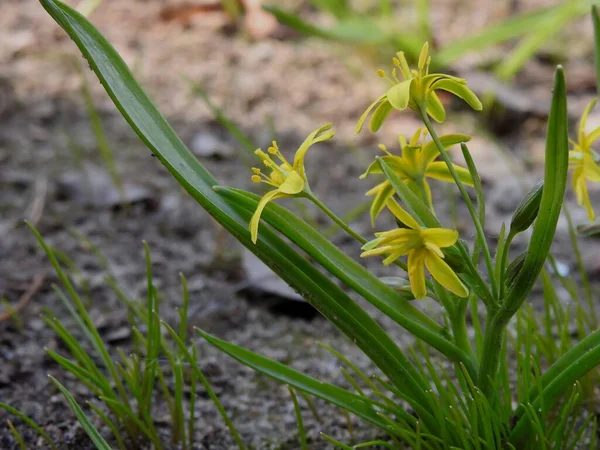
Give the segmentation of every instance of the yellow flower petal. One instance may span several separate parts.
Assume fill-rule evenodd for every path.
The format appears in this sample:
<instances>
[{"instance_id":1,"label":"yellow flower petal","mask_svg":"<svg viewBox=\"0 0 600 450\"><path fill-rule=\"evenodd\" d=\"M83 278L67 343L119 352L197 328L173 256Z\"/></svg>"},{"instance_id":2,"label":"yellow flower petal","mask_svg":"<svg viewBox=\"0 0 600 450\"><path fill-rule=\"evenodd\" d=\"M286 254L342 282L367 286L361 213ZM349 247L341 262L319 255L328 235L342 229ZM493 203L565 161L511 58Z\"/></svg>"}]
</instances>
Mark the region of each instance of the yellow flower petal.
<instances>
[{"instance_id":1,"label":"yellow flower petal","mask_svg":"<svg viewBox=\"0 0 600 450\"><path fill-rule=\"evenodd\" d=\"M429 228L421 230L421 235L422 239L426 242L430 242L438 247L443 248L453 246L457 242L458 238L458 232L455 230L443 228Z\"/></svg>"},{"instance_id":2,"label":"yellow flower petal","mask_svg":"<svg viewBox=\"0 0 600 450\"><path fill-rule=\"evenodd\" d=\"M388 199L394 195L394 190L389 181L385 181L374 188L367 192L367 195L373 195L370 193L375 193L376 195L371 205L370 210L371 223L374 228L375 222L377 218L381 212L385 207L387 203Z\"/></svg>"},{"instance_id":3,"label":"yellow flower petal","mask_svg":"<svg viewBox=\"0 0 600 450\"><path fill-rule=\"evenodd\" d=\"M574 170L573 181L573 187L576 194L578 204L585 207L588 213L588 217L591 222L595 219L595 213L592 205L590 200L585 178L583 175L583 170L581 167Z\"/></svg>"},{"instance_id":4,"label":"yellow flower petal","mask_svg":"<svg viewBox=\"0 0 600 450\"><path fill-rule=\"evenodd\" d=\"M422 146L420 158L421 166L421 170L426 170L429 165L439 156L439 151L434 141L429 141ZM458 134L451 134L440 136L440 141L443 146L447 150L454 145L461 143L470 141L471 137L470 135L456 133Z\"/></svg>"},{"instance_id":5,"label":"yellow flower petal","mask_svg":"<svg viewBox=\"0 0 600 450\"><path fill-rule=\"evenodd\" d=\"M580 119L578 130L578 139L580 144L583 144L586 139L586 132L587 120L590 113L595 107L597 102L597 98L595 96L588 104L585 109Z\"/></svg>"},{"instance_id":6,"label":"yellow flower petal","mask_svg":"<svg viewBox=\"0 0 600 450\"><path fill-rule=\"evenodd\" d=\"M334 132L331 124L326 124L314 130L311 134L310 133L298 149L294 156L293 169L298 172L303 179L306 180L306 176L304 166L304 160L307 150L313 145L333 138Z\"/></svg>"},{"instance_id":7,"label":"yellow flower petal","mask_svg":"<svg viewBox=\"0 0 600 450\"><path fill-rule=\"evenodd\" d=\"M584 157L583 166L584 176L586 180L592 181L597 183L600 182L600 167L593 161L593 157L591 155L587 155Z\"/></svg>"},{"instance_id":8,"label":"yellow flower petal","mask_svg":"<svg viewBox=\"0 0 600 450\"><path fill-rule=\"evenodd\" d=\"M381 246L383 247L378 247L371 249L366 250L362 253L361 253L360 257L365 257L376 256L388 253L393 250L391 246Z\"/></svg>"},{"instance_id":9,"label":"yellow flower petal","mask_svg":"<svg viewBox=\"0 0 600 450\"><path fill-rule=\"evenodd\" d=\"M420 226L416 220L406 211L392 198L390 198L387 203L387 206L397 219L399 220L408 227L412 229L420 229Z\"/></svg>"},{"instance_id":10,"label":"yellow flower petal","mask_svg":"<svg viewBox=\"0 0 600 450\"><path fill-rule=\"evenodd\" d=\"M454 179L447 166L445 162L441 161L437 161L430 164L426 172L426 176L435 179L447 182L454 183ZM458 175L460 180L465 184L469 186L474 186L473 181L469 171L467 169L457 165L453 163L453 166L456 171Z\"/></svg>"},{"instance_id":11,"label":"yellow flower petal","mask_svg":"<svg viewBox=\"0 0 600 450\"><path fill-rule=\"evenodd\" d=\"M303 191L306 185L305 181L296 171L292 171L287 175L282 183L278 186L278 191L284 194L291 195L297 194Z\"/></svg>"},{"instance_id":12,"label":"yellow flower petal","mask_svg":"<svg viewBox=\"0 0 600 450\"><path fill-rule=\"evenodd\" d=\"M600 127L596 127L591 133L586 136L586 146L591 147L600 136Z\"/></svg>"},{"instance_id":13,"label":"yellow flower petal","mask_svg":"<svg viewBox=\"0 0 600 450\"><path fill-rule=\"evenodd\" d=\"M426 267L434 279L451 292L460 297L468 297L469 293L467 289L450 266L447 265L443 259L433 252L427 251L424 260Z\"/></svg>"},{"instance_id":14,"label":"yellow flower petal","mask_svg":"<svg viewBox=\"0 0 600 450\"><path fill-rule=\"evenodd\" d=\"M269 202L282 197L286 197L286 195L281 193L277 190L272 190L265 194L258 203L257 208L252 217L250 221L249 227L251 234L251 239L254 244L256 244L258 235L258 227L260 220L261 215L265 207Z\"/></svg>"},{"instance_id":15,"label":"yellow flower petal","mask_svg":"<svg viewBox=\"0 0 600 450\"><path fill-rule=\"evenodd\" d=\"M446 115L445 109L442 103L436 93L432 91L427 97L427 106L426 111L436 122L441 123L445 121Z\"/></svg>"},{"instance_id":16,"label":"yellow flower petal","mask_svg":"<svg viewBox=\"0 0 600 450\"><path fill-rule=\"evenodd\" d=\"M377 132L381 127L383 123L393 108L389 101L382 101L372 114L369 124L369 128L371 132Z\"/></svg>"},{"instance_id":17,"label":"yellow flower petal","mask_svg":"<svg viewBox=\"0 0 600 450\"><path fill-rule=\"evenodd\" d=\"M356 125L355 129L355 133L360 133L363 127L364 123L366 119L370 113L375 107L379 105L379 103L386 99L386 94L384 94L381 96L372 103L364 112L359 119Z\"/></svg>"},{"instance_id":18,"label":"yellow flower petal","mask_svg":"<svg viewBox=\"0 0 600 450\"><path fill-rule=\"evenodd\" d=\"M387 98L390 104L396 109L402 111L408 106L410 98L410 89L413 79L411 78L393 86L388 90L387 94Z\"/></svg>"},{"instance_id":19,"label":"yellow flower petal","mask_svg":"<svg viewBox=\"0 0 600 450\"><path fill-rule=\"evenodd\" d=\"M435 82L431 85L431 89L435 90L439 89L447 91L461 98L475 110L479 111L483 109L483 105L476 95L465 85L451 79L444 78Z\"/></svg>"},{"instance_id":20,"label":"yellow flower petal","mask_svg":"<svg viewBox=\"0 0 600 450\"><path fill-rule=\"evenodd\" d=\"M408 256L408 273L411 289L416 299L420 299L426 296L427 292L425 280L424 265L425 256L429 252L424 249L415 249L410 252Z\"/></svg>"},{"instance_id":21,"label":"yellow flower petal","mask_svg":"<svg viewBox=\"0 0 600 450\"><path fill-rule=\"evenodd\" d=\"M409 165L405 159L398 156L392 155L390 156L385 156L381 157L395 173L403 179L409 177L409 172L410 168ZM372 174L381 174L382 172L380 164L375 160L368 168L358 179L363 179Z\"/></svg>"}]
</instances>

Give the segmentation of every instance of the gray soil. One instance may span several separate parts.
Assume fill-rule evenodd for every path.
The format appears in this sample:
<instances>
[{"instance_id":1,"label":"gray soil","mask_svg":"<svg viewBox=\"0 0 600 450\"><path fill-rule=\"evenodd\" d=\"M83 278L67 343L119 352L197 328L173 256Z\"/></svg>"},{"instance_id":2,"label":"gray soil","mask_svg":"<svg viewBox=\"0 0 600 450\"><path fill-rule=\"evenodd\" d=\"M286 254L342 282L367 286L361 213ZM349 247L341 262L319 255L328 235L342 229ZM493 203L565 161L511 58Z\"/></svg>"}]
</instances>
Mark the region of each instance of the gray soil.
<instances>
[{"instance_id":1,"label":"gray soil","mask_svg":"<svg viewBox=\"0 0 600 450\"><path fill-rule=\"evenodd\" d=\"M81 76L72 60L86 67L73 45L35 0L2 0L0 7L0 298L15 305L39 276L44 280L17 319L0 322L0 400L31 416L64 449L94 448L63 399L46 376L52 374L71 390L81 404L93 399L89 391L44 354L47 347L67 355L66 349L39 316L46 309L77 334L75 325L51 288L58 279L23 219L32 221L50 245L69 256L78 271L70 270L93 318L112 350L133 350L126 307L103 282L109 273L131 298L145 298L144 239L151 247L155 285L160 292L164 320L177 326L176 308L182 304L178 273L185 273L190 287L191 325L290 365L324 381L346 385L336 359L316 344L320 341L331 345L368 372L374 372L367 358L335 328L287 293L268 293L272 279L249 283L244 253L175 182L124 122L89 70L84 69L125 186L127 205L123 207L104 165L80 94ZM324 123L333 122L338 135L334 142L312 149L308 158L310 185L332 209L341 214L361 202L372 182L357 180L376 152L377 141L393 147L396 132L411 134L419 124L410 113L392 116L379 136L352 134L356 119L381 88L368 63L322 43L281 36L253 42L218 12L196 15L187 23L160 21L160 12L166 2L137 0L126 2L108 1L91 17L129 64L184 141L223 184L252 189L244 149L217 124L202 101L193 96L186 78L201 82L212 97L259 146L267 146L275 133L284 153L291 156L307 132ZM481 170L490 204L487 225L491 243L518 203L525 188L542 175L545 118L535 110L512 110L487 121L460 109L440 130L469 132L475 136L470 147ZM255 374L199 340L200 363L246 443L258 449L299 449L293 406L285 386ZM302 405L311 448L326 448L318 433L322 431L344 441L378 438L376 431L352 417L353 436L344 413L318 401L320 422ZM594 93L590 28L587 21L573 25L582 44L566 63L573 112L579 111ZM231 449L236 445L205 393L201 391L197 406L197 449ZM518 93L526 92L534 104L548 103L553 67L542 58L531 61L517 81ZM473 7L456 21L447 21L449 5L437 7L436 23L450 23L440 38L450 39L473 16L481 27L495 16ZM0 411L0 449L19 448L4 421L13 420L31 448L46 448L38 436L21 422ZM554 253L566 268L574 268L565 223L561 222ZM435 184L439 215L449 224L456 195ZM599 243L587 239L582 247L591 277L600 273ZM153 412L168 449L170 417L159 395ZM412 343L407 333L372 311L403 347ZM74 231L84 234L107 257L110 273ZM468 239L473 237L464 209L459 205L454 221ZM354 257L360 252L356 244L338 232L332 239ZM365 237L372 231L365 215L352 224ZM307 210L323 228L331 224L310 206ZM576 223L587 223L584 211L571 204ZM392 274L373 260L365 262L378 274ZM471 71L478 61L466 61L462 70ZM381 219L381 230L391 225L389 219ZM524 239L516 242L515 253L524 247Z\"/></svg>"}]
</instances>

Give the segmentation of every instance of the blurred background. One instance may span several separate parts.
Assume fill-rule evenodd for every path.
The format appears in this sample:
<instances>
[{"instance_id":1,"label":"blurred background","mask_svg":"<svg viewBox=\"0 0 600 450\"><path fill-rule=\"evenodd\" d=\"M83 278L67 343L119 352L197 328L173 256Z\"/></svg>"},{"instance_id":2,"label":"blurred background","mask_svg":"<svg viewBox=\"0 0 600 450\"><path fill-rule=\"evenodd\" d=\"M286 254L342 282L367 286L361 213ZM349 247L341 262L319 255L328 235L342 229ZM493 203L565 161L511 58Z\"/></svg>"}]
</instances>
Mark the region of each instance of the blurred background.
<instances>
[{"instance_id":1,"label":"blurred background","mask_svg":"<svg viewBox=\"0 0 600 450\"><path fill-rule=\"evenodd\" d=\"M223 184L261 192L250 183L253 150L277 139L284 155L291 157L306 135L321 124L333 122L337 139L311 149L306 160L311 188L335 212L347 218L361 235L372 234L365 195L374 182L357 179L378 152L378 142L397 152L397 133L412 135L420 124L412 113L392 114L377 136L367 131L354 135L356 120L385 87L375 70L390 69L395 51L403 50L414 61L424 41L429 41L435 69L463 77L486 104L483 113L474 113L459 101L443 97L450 116L438 131L472 133L471 150L483 178L488 202L487 231L492 243L526 191L542 175L546 119L554 70L560 62L566 69L572 130L596 90L589 0L546 1L536 0L286 0L279 2L252 0L130 0L70 1L104 33L190 149ZM176 306L180 303L179 271L187 276L191 295L191 323L327 380L343 382L335 360L314 343L319 339L340 350L361 367L369 365L364 356L229 237L187 196L126 124L69 38L50 18L36 0L0 0L0 301L0 399L24 411L75 448L86 448L84 434L45 376L49 372L64 380L64 374L44 353L44 347L59 348L57 339L38 316L45 307L57 315L65 314L50 286L58 279L22 219L31 221L55 249L89 303L90 313L107 341L114 347L131 348L131 333L123 305L104 282L109 275L133 298L144 295L146 282L142 240L148 241L166 318L177 324ZM259 448L295 448L287 430L296 422L285 388L260 377L203 345L202 366L245 438ZM232 448L232 441L207 398L200 398L198 410L202 448ZM435 184L437 212L446 224L456 226L468 240L473 235L456 192ZM348 421L331 407L320 405L322 424L306 419L309 436L323 429L342 440L352 433L369 433L368 427ZM360 250L312 207L289 201L302 217L319 225L348 253L357 256ZM561 222L554 251L561 270L568 272L574 265L566 224ZM592 277L600 274L599 244L591 238L582 247L586 267ZM570 191L568 202L576 224L587 225L586 211L577 207ZM11 448L10 433L0 425L0 448ZM600 126L600 115L593 112L588 127ZM369 261L376 273L391 274L373 261ZM389 218L381 217L378 229L391 225ZM392 332L403 343L408 338L398 329ZM590 186L592 201L600 199L597 190Z\"/></svg>"}]
</instances>

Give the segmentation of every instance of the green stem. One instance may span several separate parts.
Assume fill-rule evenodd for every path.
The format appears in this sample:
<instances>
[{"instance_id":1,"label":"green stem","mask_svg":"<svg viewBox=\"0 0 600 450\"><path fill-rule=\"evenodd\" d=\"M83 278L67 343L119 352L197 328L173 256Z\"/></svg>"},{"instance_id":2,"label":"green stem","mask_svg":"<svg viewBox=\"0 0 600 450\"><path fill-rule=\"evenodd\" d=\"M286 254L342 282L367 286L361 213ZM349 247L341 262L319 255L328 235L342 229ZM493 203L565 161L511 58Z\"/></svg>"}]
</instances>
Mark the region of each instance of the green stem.
<instances>
[{"instance_id":1,"label":"green stem","mask_svg":"<svg viewBox=\"0 0 600 450\"><path fill-rule=\"evenodd\" d=\"M425 110L421 106L420 114L421 118L438 149L442 158L446 164L466 204L477 232L479 243L483 251L488 272L493 295L497 297L498 292L496 282L491 254L482 225L480 221L476 210L466 190L466 189L454 167L445 148L441 143L437 135Z\"/></svg>"},{"instance_id":2,"label":"green stem","mask_svg":"<svg viewBox=\"0 0 600 450\"><path fill-rule=\"evenodd\" d=\"M466 310L468 306L468 299L456 299L458 302L454 310L450 313L449 318L455 342L457 346L470 355L474 360L475 356L471 343L468 336L466 320Z\"/></svg>"},{"instance_id":3,"label":"green stem","mask_svg":"<svg viewBox=\"0 0 600 450\"><path fill-rule=\"evenodd\" d=\"M349 235L360 243L365 244L367 240L351 229L349 225L347 224L332 211L322 202L315 196L311 194L306 194L309 199L320 209L329 217L341 228Z\"/></svg>"},{"instance_id":4,"label":"green stem","mask_svg":"<svg viewBox=\"0 0 600 450\"><path fill-rule=\"evenodd\" d=\"M507 315L492 314L488 311L488 319L487 321L482 352L482 356L479 369L478 385L482 391L483 395L489 400L493 397L494 382L500 363L500 358L502 347L502 343L505 332L505 328L508 322L507 320L498 320L502 317Z\"/></svg>"}]
</instances>

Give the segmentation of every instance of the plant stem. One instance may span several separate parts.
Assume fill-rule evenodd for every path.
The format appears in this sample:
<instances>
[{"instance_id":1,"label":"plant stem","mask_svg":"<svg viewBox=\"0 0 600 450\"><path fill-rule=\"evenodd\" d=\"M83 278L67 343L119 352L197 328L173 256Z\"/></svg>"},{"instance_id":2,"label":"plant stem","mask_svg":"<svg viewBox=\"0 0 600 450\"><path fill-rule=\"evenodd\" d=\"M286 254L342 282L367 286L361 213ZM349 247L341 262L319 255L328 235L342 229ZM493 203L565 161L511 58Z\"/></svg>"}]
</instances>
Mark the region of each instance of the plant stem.
<instances>
[{"instance_id":1,"label":"plant stem","mask_svg":"<svg viewBox=\"0 0 600 450\"><path fill-rule=\"evenodd\" d=\"M488 313L488 318L485 331L484 340L477 384L482 391L483 395L489 400L492 398L495 378L499 368L503 337L508 320L499 320L500 315Z\"/></svg>"},{"instance_id":2,"label":"plant stem","mask_svg":"<svg viewBox=\"0 0 600 450\"><path fill-rule=\"evenodd\" d=\"M347 224L332 211L322 202L315 196L311 194L306 194L309 199L320 209L329 217L341 228L349 235L360 243L365 244L367 240L351 229L349 225Z\"/></svg>"},{"instance_id":3,"label":"plant stem","mask_svg":"<svg viewBox=\"0 0 600 450\"><path fill-rule=\"evenodd\" d=\"M474 358L475 356L471 343L468 336L466 321L466 311L468 304L468 299L461 299L459 298L456 306L449 316L450 323L452 328L455 344Z\"/></svg>"},{"instance_id":4,"label":"plant stem","mask_svg":"<svg viewBox=\"0 0 600 450\"><path fill-rule=\"evenodd\" d=\"M425 110L421 106L420 114L421 118L438 149L442 158L446 164L466 204L476 229L479 243L483 251L486 264L489 275L492 292L496 299L498 294L492 259L483 228L477 213L464 185L460 179L446 150L441 143L437 135Z\"/></svg>"}]
</instances>

